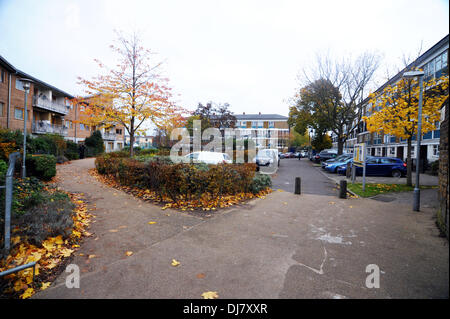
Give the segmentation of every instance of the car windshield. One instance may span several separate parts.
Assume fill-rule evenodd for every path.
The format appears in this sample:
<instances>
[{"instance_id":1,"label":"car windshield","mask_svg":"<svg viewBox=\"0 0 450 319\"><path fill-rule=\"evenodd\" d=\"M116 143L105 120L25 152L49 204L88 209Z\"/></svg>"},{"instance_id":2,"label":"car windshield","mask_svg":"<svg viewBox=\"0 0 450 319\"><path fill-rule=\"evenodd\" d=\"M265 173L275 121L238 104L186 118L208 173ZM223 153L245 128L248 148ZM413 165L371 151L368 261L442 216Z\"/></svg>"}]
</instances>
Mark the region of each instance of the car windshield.
<instances>
[{"instance_id":1,"label":"car windshield","mask_svg":"<svg viewBox=\"0 0 450 319\"><path fill-rule=\"evenodd\" d=\"M258 156L263 157L271 157L271 151L267 150L261 150L258 152Z\"/></svg>"}]
</instances>

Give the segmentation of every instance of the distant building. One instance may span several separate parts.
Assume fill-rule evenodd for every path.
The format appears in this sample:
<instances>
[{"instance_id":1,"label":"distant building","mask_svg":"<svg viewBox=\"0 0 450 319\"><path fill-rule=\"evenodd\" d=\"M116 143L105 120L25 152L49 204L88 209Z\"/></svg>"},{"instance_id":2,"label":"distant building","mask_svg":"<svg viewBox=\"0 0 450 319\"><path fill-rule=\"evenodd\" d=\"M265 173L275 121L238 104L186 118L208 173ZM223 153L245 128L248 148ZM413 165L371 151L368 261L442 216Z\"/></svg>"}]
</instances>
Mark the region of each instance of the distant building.
<instances>
[{"instance_id":1,"label":"distant building","mask_svg":"<svg viewBox=\"0 0 450 319\"><path fill-rule=\"evenodd\" d=\"M135 146L142 148L151 148L153 147L154 137L152 136L141 136L135 135L135 139L134 146L137 147ZM130 137L127 133L125 136L125 143L126 145L130 145Z\"/></svg>"},{"instance_id":2,"label":"distant building","mask_svg":"<svg viewBox=\"0 0 450 319\"><path fill-rule=\"evenodd\" d=\"M288 117L277 114L245 114L245 112L242 114L233 114L236 118L235 128L241 136L252 138L255 142L257 148L263 147L272 148L276 148L280 151L286 151L289 145L290 128L288 122Z\"/></svg>"},{"instance_id":3,"label":"distant building","mask_svg":"<svg viewBox=\"0 0 450 319\"><path fill-rule=\"evenodd\" d=\"M35 137L44 134L51 133L62 135L66 140L70 140L76 143L83 143L86 137L90 136L97 128L80 123L80 113L83 111L84 105L72 105L68 100L73 99L74 96L21 71L12 66L7 60L0 56L0 127L15 130L24 130L24 90L22 86L21 78L29 79L33 81L31 85L27 99L27 132ZM107 130L100 128L104 141L106 151L119 150L123 148L124 142L124 131L122 127L118 125Z\"/></svg>"}]
</instances>

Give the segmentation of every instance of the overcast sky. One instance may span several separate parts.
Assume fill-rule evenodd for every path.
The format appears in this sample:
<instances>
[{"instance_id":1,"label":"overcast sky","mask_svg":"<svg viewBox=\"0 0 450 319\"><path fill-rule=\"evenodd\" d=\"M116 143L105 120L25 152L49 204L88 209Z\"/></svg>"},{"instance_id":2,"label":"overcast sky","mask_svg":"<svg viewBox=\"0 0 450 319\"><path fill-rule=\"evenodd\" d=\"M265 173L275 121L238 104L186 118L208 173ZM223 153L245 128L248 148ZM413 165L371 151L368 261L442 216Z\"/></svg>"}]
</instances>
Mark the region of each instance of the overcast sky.
<instances>
[{"instance_id":1,"label":"overcast sky","mask_svg":"<svg viewBox=\"0 0 450 319\"><path fill-rule=\"evenodd\" d=\"M444 0L334 1L271 1L159 0L142 1L122 0L56 0L52 1L20 0L0 0L0 54L15 66L25 72L74 95L83 93L77 83L77 76L89 78L99 72L94 57L108 64L115 63L113 54L109 48L115 38L114 29L140 32L145 46L158 54L156 60L165 60L165 73L169 78L181 106L193 110L199 102L229 103L233 112L289 114L287 100L298 87L297 73L312 62L316 53L327 52L334 56L353 55L372 49L385 56L378 78L381 83L386 67L395 70L400 67L403 54L414 56L422 44L423 52L449 33L449 2Z\"/></svg>"}]
</instances>

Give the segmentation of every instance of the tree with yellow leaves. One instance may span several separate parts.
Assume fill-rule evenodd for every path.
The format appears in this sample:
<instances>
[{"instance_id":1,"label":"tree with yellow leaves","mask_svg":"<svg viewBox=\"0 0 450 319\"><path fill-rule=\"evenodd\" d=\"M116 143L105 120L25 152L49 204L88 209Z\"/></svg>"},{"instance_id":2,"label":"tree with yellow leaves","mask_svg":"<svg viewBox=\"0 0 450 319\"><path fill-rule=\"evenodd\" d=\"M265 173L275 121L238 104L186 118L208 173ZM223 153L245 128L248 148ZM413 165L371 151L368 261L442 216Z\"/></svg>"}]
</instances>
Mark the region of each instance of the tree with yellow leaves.
<instances>
[{"instance_id":1,"label":"tree with yellow leaves","mask_svg":"<svg viewBox=\"0 0 450 319\"><path fill-rule=\"evenodd\" d=\"M160 76L159 69L162 63L152 64L152 53L141 46L141 42L136 33L127 38L118 33L118 45L111 45L111 49L118 55L118 64L113 68L109 68L97 60L100 68L107 72L90 80L79 78L80 84L84 86L87 97L77 97L71 102L87 105L82 113L80 122L93 126L101 126L108 127L116 125L123 125L130 137L130 156L134 155L133 145L136 135L144 131L144 122L149 121L158 127L163 126L174 118L178 119L181 111L171 100L171 89L167 84L169 80Z\"/></svg>"},{"instance_id":2,"label":"tree with yellow leaves","mask_svg":"<svg viewBox=\"0 0 450 319\"><path fill-rule=\"evenodd\" d=\"M413 136L417 136L418 122L418 109L420 89L418 79L403 78L397 82L384 88L379 92L371 93L369 104L371 115L362 117L367 126L367 130L372 133L376 132L395 136L407 140L407 185L412 186L411 148ZM448 97L448 87L449 79L447 75L437 79L433 78L423 83L422 127L420 132L423 134L436 129L436 124L439 120L440 116L439 110L441 106Z\"/></svg>"}]
</instances>

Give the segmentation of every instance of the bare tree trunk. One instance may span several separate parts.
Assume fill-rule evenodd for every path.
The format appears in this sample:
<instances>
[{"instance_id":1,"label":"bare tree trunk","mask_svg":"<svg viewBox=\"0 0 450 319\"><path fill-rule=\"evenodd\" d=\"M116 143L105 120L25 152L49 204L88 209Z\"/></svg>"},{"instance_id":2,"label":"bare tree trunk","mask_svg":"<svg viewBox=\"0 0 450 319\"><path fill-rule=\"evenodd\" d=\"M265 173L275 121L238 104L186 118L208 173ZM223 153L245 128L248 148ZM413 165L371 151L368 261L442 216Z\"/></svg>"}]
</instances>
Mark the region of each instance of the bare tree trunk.
<instances>
[{"instance_id":1,"label":"bare tree trunk","mask_svg":"<svg viewBox=\"0 0 450 319\"><path fill-rule=\"evenodd\" d=\"M134 147L133 147L135 139L134 132L133 130L130 134L130 157L133 157L134 155Z\"/></svg>"},{"instance_id":2,"label":"bare tree trunk","mask_svg":"<svg viewBox=\"0 0 450 319\"><path fill-rule=\"evenodd\" d=\"M337 140L338 144L337 143L338 147L338 155L342 155L343 153L344 144L344 140L339 137L338 138L338 142Z\"/></svg>"},{"instance_id":3,"label":"bare tree trunk","mask_svg":"<svg viewBox=\"0 0 450 319\"><path fill-rule=\"evenodd\" d=\"M407 178L406 185L408 186L412 186L412 168L411 153L412 139L410 136L407 141Z\"/></svg>"}]
</instances>

